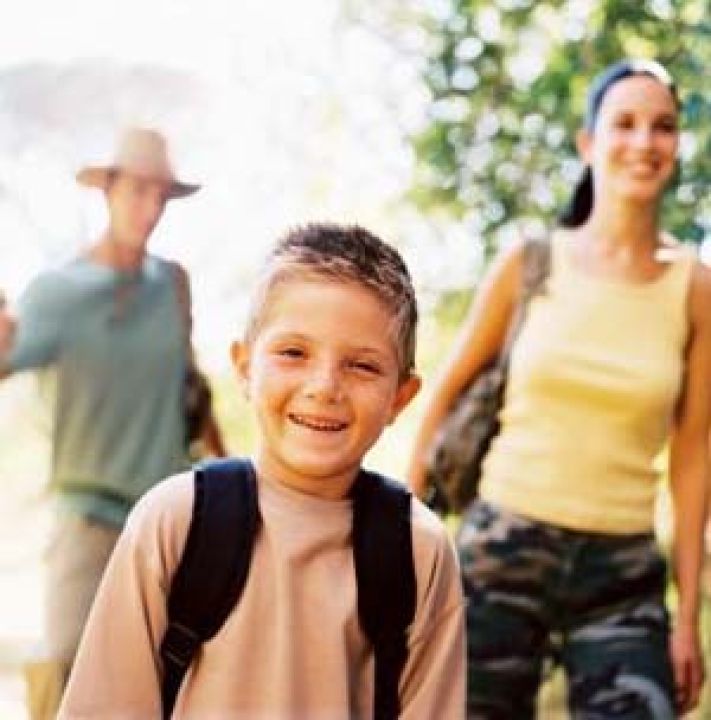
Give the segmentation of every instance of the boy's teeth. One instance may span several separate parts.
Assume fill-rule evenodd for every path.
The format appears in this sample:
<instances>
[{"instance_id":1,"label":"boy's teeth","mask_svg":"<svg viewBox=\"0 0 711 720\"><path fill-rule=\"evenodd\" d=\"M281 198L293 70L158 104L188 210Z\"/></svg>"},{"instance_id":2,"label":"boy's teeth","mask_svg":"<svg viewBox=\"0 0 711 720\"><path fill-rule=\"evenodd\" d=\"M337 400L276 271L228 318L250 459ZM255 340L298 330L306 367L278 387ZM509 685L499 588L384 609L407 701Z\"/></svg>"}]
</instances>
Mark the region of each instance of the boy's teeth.
<instances>
[{"instance_id":1,"label":"boy's teeth","mask_svg":"<svg viewBox=\"0 0 711 720\"><path fill-rule=\"evenodd\" d=\"M313 429L327 431L337 431L345 428L346 424L342 422L329 421L323 420L317 420L299 415L291 415L292 419L299 424L306 426Z\"/></svg>"}]
</instances>

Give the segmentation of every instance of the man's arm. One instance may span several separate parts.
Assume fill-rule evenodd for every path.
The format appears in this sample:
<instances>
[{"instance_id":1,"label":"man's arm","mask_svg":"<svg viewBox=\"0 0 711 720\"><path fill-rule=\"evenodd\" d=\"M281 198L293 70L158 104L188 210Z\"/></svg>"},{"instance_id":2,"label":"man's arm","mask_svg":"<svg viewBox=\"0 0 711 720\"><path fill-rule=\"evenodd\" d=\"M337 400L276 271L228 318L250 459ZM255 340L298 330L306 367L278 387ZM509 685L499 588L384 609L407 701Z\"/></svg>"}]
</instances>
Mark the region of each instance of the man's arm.
<instances>
[{"instance_id":1,"label":"man's arm","mask_svg":"<svg viewBox=\"0 0 711 720\"><path fill-rule=\"evenodd\" d=\"M178 262L172 263L176 286L176 290L186 341L188 361L196 365L195 351L192 342L192 300L188 273ZM218 457L225 457L227 453L221 433L214 415L214 411L211 406L201 429L200 438L204 447L208 454Z\"/></svg>"},{"instance_id":2,"label":"man's arm","mask_svg":"<svg viewBox=\"0 0 711 720\"><path fill-rule=\"evenodd\" d=\"M192 473L186 473L159 484L143 496L132 512L114 550L93 603L58 715L58 720L75 720L79 718L159 718L161 714L161 674L158 649L166 628L166 596L172 575L181 557L191 517L194 498Z\"/></svg>"},{"instance_id":3,"label":"man's arm","mask_svg":"<svg viewBox=\"0 0 711 720\"><path fill-rule=\"evenodd\" d=\"M208 454L217 457L227 457L227 452L219 426L214 416L214 410L211 408L203 426L201 439Z\"/></svg>"},{"instance_id":4,"label":"man's arm","mask_svg":"<svg viewBox=\"0 0 711 720\"><path fill-rule=\"evenodd\" d=\"M17 305L17 312L11 315L8 310L3 296L0 300L0 379L15 372L46 367L55 361L61 349L64 332L71 317L71 296L66 282L61 273L55 272L46 272L36 277L22 294Z\"/></svg>"}]
</instances>

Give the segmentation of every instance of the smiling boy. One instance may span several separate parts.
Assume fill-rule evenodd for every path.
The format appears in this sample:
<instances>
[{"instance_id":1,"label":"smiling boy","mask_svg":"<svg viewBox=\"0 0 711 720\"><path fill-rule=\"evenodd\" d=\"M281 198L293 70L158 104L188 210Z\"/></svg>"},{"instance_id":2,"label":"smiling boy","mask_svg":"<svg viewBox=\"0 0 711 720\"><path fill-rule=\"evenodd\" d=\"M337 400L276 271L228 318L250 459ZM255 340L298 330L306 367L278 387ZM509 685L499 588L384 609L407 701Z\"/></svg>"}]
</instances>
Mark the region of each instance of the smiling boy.
<instances>
[{"instance_id":1,"label":"smiling boy","mask_svg":"<svg viewBox=\"0 0 711 720\"><path fill-rule=\"evenodd\" d=\"M258 443L252 461L257 478L260 523L243 594L217 635L202 647L181 688L173 717L330 720L373 717L373 650L360 625L352 543L353 507L351 492L366 452L418 391L420 382L414 371L414 343L417 313L410 277L398 253L363 228L311 224L288 234L271 254L255 293L245 338L231 349L235 367L257 417ZM166 597L183 550L193 508L194 486L191 472L167 480L148 494L131 515L102 583L64 700L60 718L161 717L161 665L157 652L166 629ZM457 562L446 532L434 515L413 498L410 519L416 587L415 614L408 633L407 659L399 683L400 718L457 720L464 717L464 654L463 607Z\"/></svg>"}]
</instances>

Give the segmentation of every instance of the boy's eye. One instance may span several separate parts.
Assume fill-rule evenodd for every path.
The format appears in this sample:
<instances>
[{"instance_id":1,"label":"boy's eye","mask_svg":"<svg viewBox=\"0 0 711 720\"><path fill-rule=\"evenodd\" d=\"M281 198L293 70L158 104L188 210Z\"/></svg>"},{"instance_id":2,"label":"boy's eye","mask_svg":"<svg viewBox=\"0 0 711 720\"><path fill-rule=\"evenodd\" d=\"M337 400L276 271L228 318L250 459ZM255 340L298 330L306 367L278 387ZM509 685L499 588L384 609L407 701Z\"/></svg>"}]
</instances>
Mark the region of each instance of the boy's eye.
<instances>
[{"instance_id":1,"label":"boy's eye","mask_svg":"<svg viewBox=\"0 0 711 720\"><path fill-rule=\"evenodd\" d=\"M278 350L277 354L283 357L290 358L300 358L304 357L305 353L301 348L288 346L290 347L285 347Z\"/></svg>"},{"instance_id":2,"label":"boy's eye","mask_svg":"<svg viewBox=\"0 0 711 720\"><path fill-rule=\"evenodd\" d=\"M381 367L376 363L369 361L355 360L350 363L351 367L355 370L366 374L377 375L382 374Z\"/></svg>"}]
</instances>

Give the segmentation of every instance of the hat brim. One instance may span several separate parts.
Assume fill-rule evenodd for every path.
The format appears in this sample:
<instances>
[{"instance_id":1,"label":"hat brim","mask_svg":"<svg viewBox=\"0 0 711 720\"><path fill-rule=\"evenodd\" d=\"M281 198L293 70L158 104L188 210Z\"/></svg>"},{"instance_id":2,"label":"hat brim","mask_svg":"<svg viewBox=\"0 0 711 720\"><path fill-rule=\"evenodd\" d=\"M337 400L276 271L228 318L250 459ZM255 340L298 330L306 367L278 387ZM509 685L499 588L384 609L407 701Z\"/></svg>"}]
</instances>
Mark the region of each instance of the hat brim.
<instances>
[{"instance_id":1,"label":"hat brim","mask_svg":"<svg viewBox=\"0 0 711 720\"><path fill-rule=\"evenodd\" d=\"M79 183L85 186L98 188L103 190L107 189L111 175L118 171L122 171L131 174L159 180L165 182L169 187L167 195L167 199L176 199L190 196L199 190L201 186L198 184L191 184L178 181L173 178L155 177L147 175L144 176L131 170L124 169L116 166L89 166L82 169L77 173L76 178Z\"/></svg>"}]
</instances>

